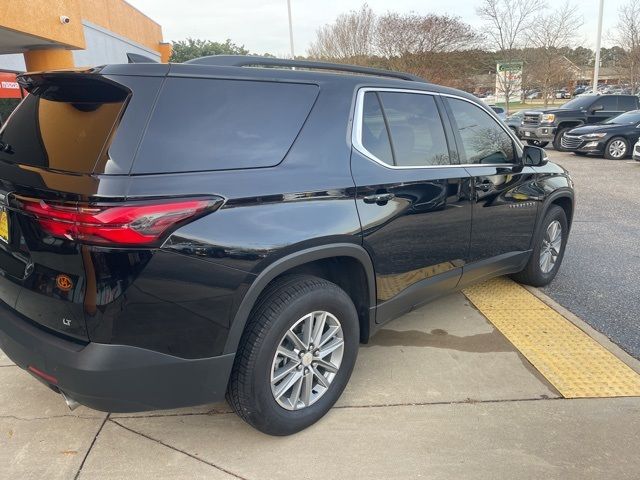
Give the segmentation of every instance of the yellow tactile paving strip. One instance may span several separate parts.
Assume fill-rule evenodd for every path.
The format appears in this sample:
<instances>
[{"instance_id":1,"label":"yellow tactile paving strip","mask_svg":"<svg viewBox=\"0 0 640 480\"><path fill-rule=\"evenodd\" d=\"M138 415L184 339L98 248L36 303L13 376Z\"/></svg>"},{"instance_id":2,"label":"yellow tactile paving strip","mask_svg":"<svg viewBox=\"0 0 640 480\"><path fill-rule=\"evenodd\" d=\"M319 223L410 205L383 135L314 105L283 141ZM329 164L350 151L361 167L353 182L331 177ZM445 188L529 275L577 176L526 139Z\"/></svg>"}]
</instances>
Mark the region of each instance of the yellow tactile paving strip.
<instances>
[{"instance_id":1,"label":"yellow tactile paving strip","mask_svg":"<svg viewBox=\"0 0 640 480\"><path fill-rule=\"evenodd\" d=\"M565 398L640 396L640 375L634 371L575 325L512 280L502 277L469 288L464 291L465 295L480 311L533 365Z\"/></svg>"}]
</instances>

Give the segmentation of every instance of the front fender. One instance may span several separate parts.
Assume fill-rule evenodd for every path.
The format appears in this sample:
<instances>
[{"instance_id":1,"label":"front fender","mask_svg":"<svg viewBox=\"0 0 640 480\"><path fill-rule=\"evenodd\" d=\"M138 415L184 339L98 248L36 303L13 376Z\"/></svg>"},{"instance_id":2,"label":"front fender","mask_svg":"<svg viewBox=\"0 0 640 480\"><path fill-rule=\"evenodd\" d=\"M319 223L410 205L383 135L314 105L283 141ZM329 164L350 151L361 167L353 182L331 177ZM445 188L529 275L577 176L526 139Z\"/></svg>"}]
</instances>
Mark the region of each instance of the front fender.
<instances>
[{"instance_id":1,"label":"front fender","mask_svg":"<svg viewBox=\"0 0 640 480\"><path fill-rule=\"evenodd\" d=\"M535 238L542 222L548 210L552 204L556 203L561 199L570 202L571 210L571 216L567 219L570 228L575 211L575 195L573 182L568 172L562 167L550 161L548 164L542 167L534 167L540 176L536 182L538 187L543 193L542 203L539 208L535 226L533 239Z\"/></svg>"}]
</instances>

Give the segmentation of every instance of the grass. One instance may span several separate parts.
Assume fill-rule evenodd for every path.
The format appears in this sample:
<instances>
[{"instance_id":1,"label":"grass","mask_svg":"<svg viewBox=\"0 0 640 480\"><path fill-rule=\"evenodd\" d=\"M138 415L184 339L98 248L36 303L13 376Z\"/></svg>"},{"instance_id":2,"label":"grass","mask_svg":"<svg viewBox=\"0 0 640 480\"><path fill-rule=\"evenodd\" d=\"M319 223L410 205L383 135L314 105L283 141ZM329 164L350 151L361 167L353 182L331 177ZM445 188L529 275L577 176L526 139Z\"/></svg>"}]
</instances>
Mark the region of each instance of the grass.
<instances>
[{"instance_id":1,"label":"grass","mask_svg":"<svg viewBox=\"0 0 640 480\"><path fill-rule=\"evenodd\" d=\"M509 108L510 112L514 112L519 110L528 109L540 109L544 108L544 102L541 100L529 100L525 103L519 102L509 102ZM547 108L556 108L562 105L569 100L563 99L556 99L554 102L549 101ZM506 108L506 104L503 102L499 103L496 103L496 105L501 107Z\"/></svg>"}]
</instances>

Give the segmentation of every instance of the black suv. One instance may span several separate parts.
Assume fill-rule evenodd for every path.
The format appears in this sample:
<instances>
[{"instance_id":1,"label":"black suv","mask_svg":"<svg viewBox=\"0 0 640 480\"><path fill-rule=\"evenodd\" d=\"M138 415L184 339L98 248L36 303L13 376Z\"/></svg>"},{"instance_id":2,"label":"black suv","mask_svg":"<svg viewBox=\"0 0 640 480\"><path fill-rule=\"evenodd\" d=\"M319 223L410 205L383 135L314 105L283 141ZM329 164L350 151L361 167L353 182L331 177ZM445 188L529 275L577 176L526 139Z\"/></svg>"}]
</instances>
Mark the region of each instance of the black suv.
<instances>
[{"instance_id":1,"label":"black suv","mask_svg":"<svg viewBox=\"0 0 640 480\"><path fill-rule=\"evenodd\" d=\"M632 95L594 95L582 95L571 100L558 108L536 111L525 112L520 130L521 138L525 140L531 145L543 147L552 142L555 149L561 151L566 151L561 142L564 134L576 127L587 124L599 123L625 112L639 109L639 97Z\"/></svg>"},{"instance_id":2,"label":"black suv","mask_svg":"<svg viewBox=\"0 0 640 480\"><path fill-rule=\"evenodd\" d=\"M19 83L30 92L0 133L0 346L14 362L69 400L97 409L118 412L170 408L227 399L235 411L254 427L272 434L292 434L321 418L339 397L351 375L360 342L366 342L381 325L438 296L497 275L510 274L531 285L545 285L553 279L561 263L574 209L572 180L564 169L547 161L542 149L522 145L489 108L467 93L426 83L412 75L349 66L248 57L208 57L181 64L110 65L85 71L23 74Z\"/></svg>"}]
</instances>

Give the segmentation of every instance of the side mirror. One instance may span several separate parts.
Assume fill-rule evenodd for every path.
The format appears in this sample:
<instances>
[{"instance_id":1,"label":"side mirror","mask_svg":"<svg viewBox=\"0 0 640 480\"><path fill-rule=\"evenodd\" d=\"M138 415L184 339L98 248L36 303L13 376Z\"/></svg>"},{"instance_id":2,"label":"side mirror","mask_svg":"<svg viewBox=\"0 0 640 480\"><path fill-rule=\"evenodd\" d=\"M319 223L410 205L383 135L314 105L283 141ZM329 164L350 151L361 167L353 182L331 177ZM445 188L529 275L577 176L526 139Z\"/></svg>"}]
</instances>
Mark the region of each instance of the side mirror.
<instances>
[{"instance_id":1,"label":"side mirror","mask_svg":"<svg viewBox=\"0 0 640 480\"><path fill-rule=\"evenodd\" d=\"M545 165L548 161L548 157L546 151L542 148L534 146L526 145L523 147L523 151L522 164L525 166L541 166Z\"/></svg>"},{"instance_id":2,"label":"side mirror","mask_svg":"<svg viewBox=\"0 0 640 480\"><path fill-rule=\"evenodd\" d=\"M595 106L591 108L591 112L592 114L596 112L604 110L604 106L601 104L596 106Z\"/></svg>"}]
</instances>

